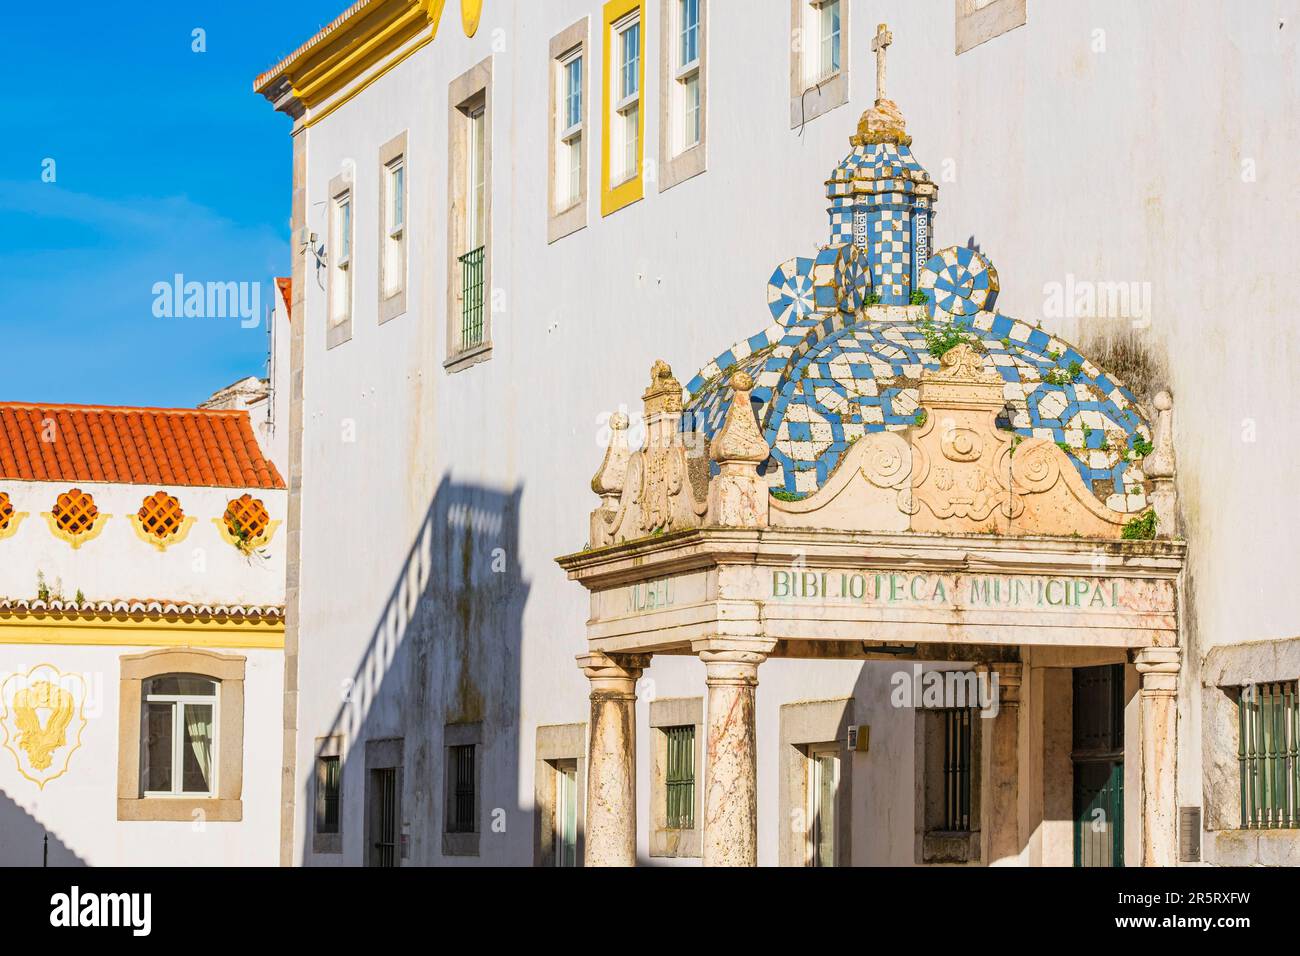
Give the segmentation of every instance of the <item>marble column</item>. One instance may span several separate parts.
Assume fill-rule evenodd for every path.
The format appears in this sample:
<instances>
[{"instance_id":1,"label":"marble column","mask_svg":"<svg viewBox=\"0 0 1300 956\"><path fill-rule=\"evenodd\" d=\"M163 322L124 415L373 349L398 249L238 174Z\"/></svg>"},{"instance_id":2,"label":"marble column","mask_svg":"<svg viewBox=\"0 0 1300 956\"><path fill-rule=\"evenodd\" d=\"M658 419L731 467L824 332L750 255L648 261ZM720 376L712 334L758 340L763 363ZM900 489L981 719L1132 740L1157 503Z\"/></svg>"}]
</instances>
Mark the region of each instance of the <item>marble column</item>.
<instances>
[{"instance_id":1,"label":"marble column","mask_svg":"<svg viewBox=\"0 0 1300 956\"><path fill-rule=\"evenodd\" d=\"M990 681L996 676L999 707L995 716L984 718L989 722L987 739L990 753L988 785L984 798L987 831L988 865L1018 865L1022 848L1019 829L1019 747L1020 701L1023 665L1019 663L998 663L989 665Z\"/></svg>"},{"instance_id":2,"label":"marble column","mask_svg":"<svg viewBox=\"0 0 1300 956\"><path fill-rule=\"evenodd\" d=\"M702 862L706 866L757 866L757 798L755 700L758 665L766 659L768 647L761 649L700 649L699 656L706 666L707 702L707 734Z\"/></svg>"},{"instance_id":3,"label":"marble column","mask_svg":"<svg viewBox=\"0 0 1300 956\"><path fill-rule=\"evenodd\" d=\"M1172 866L1178 863L1176 813L1177 698L1181 653L1178 647L1146 647L1135 653L1134 662L1140 677L1142 815L1142 866Z\"/></svg>"},{"instance_id":4,"label":"marble column","mask_svg":"<svg viewBox=\"0 0 1300 956\"><path fill-rule=\"evenodd\" d=\"M597 652L577 658L579 665L591 683L591 703L584 860L586 866L634 866L636 862L636 745L635 684L649 663L649 655L608 655Z\"/></svg>"}]
</instances>

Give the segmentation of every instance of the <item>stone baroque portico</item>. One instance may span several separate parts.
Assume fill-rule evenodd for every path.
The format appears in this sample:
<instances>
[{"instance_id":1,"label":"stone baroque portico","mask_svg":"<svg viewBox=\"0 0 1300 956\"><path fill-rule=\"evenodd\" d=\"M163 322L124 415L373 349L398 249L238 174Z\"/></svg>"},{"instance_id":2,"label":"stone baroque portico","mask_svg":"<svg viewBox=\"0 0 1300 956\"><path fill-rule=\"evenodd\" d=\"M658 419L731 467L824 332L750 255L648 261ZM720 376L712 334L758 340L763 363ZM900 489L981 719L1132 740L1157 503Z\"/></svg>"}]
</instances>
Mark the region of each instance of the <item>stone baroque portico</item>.
<instances>
[{"instance_id":1,"label":"stone baroque portico","mask_svg":"<svg viewBox=\"0 0 1300 956\"><path fill-rule=\"evenodd\" d=\"M1185 547L1176 537L1171 397L1156 395L1152 423L1122 384L1049 333L994 312L998 275L982 254L960 247L927 255L938 189L912 157L901 111L882 96L860 121L850 156L830 177L831 242L814 256L779 266L768 286L773 325L717 356L683 389L665 362L655 361L644 397L643 441L631 442L627 416L613 416L611 440L591 486L601 501L591 515L588 546L558 563L591 593L586 652L578 661L592 683L586 860L589 865L636 863L635 682L656 655L696 655L705 665L707 692L703 837L704 865L756 865L759 840L755 707L760 665L783 657L974 663L996 675L1000 705L985 732L984 862L1017 863L1024 852L1021 735L1029 699L1024 661L1042 653L1066 666L1132 662L1140 677L1140 741L1125 742L1141 780L1140 855L1145 864L1175 863L1176 692L1179 674L1178 594Z\"/></svg>"}]
</instances>

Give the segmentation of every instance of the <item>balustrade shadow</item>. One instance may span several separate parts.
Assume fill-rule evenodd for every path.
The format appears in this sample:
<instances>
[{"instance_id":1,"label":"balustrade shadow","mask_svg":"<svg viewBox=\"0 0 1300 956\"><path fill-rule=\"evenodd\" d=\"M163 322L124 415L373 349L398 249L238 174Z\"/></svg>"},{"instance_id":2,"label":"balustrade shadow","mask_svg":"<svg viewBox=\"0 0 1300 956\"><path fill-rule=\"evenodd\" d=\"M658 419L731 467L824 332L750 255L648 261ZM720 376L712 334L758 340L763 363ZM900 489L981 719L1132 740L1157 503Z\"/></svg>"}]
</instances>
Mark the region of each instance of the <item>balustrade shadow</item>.
<instances>
[{"instance_id":1,"label":"balustrade shadow","mask_svg":"<svg viewBox=\"0 0 1300 956\"><path fill-rule=\"evenodd\" d=\"M444 830L448 770L443 733L450 724L459 743L468 733L479 745L478 859L486 863L531 861L533 807L519 805L522 614L531 588L520 568L519 519L522 486L501 490L442 479L388 594L375 598L374 627L343 701L329 726L307 727L299 717L299 735L342 738L346 748L342 764L342 859L345 865L364 865L369 855L365 842L367 813L366 742L401 737L401 820L409 825L408 843L400 852L402 866L474 862L464 855L449 855ZM307 811L300 850L306 863L312 863L315 766L298 796ZM305 627L300 636L300 656L323 652L312 648L313 636ZM308 578L302 585L304 596L317 586ZM371 594L356 593L354 601L371 602Z\"/></svg>"},{"instance_id":2,"label":"balustrade shadow","mask_svg":"<svg viewBox=\"0 0 1300 956\"><path fill-rule=\"evenodd\" d=\"M7 867L83 867L89 865L80 855L49 830L32 814L0 789L0 866Z\"/></svg>"}]
</instances>

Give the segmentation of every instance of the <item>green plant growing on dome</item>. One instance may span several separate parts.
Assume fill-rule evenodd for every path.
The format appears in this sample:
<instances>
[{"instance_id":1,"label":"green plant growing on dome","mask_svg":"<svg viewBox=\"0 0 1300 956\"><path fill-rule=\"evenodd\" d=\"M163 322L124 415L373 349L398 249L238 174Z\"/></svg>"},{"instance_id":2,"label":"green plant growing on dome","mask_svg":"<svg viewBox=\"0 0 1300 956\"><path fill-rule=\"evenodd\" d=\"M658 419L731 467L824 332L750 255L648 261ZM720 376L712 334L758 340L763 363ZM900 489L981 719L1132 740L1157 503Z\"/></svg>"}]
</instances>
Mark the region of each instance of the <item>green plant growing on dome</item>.
<instances>
[{"instance_id":1,"label":"green plant growing on dome","mask_svg":"<svg viewBox=\"0 0 1300 956\"><path fill-rule=\"evenodd\" d=\"M866 293L863 298L863 306L866 307L872 306L880 304L880 297L878 293L873 290Z\"/></svg>"},{"instance_id":2,"label":"green plant growing on dome","mask_svg":"<svg viewBox=\"0 0 1300 956\"><path fill-rule=\"evenodd\" d=\"M806 493L788 491L782 488L771 488L770 495L778 500L786 502L792 502L801 500L806 497Z\"/></svg>"},{"instance_id":3,"label":"green plant growing on dome","mask_svg":"<svg viewBox=\"0 0 1300 956\"><path fill-rule=\"evenodd\" d=\"M932 321L928 320L920 326L920 330L925 340L927 350L933 358L938 359L947 352L961 344L966 344L978 349L982 348L977 339L956 326L948 325L941 329L936 327Z\"/></svg>"},{"instance_id":4,"label":"green plant growing on dome","mask_svg":"<svg viewBox=\"0 0 1300 956\"><path fill-rule=\"evenodd\" d=\"M914 305L926 305L928 302L928 298L922 290L918 289L913 289L909 298L909 304Z\"/></svg>"},{"instance_id":5,"label":"green plant growing on dome","mask_svg":"<svg viewBox=\"0 0 1300 956\"><path fill-rule=\"evenodd\" d=\"M1067 454L1071 454L1073 450L1070 445L1063 441L1058 441L1055 443L1060 450Z\"/></svg>"},{"instance_id":6,"label":"green plant growing on dome","mask_svg":"<svg viewBox=\"0 0 1300 956\"><path fill-rule=\"evenodd\" d=\"M1066 369L1052 368L1043 375L1043 380L1049 384L1061 386L1073 384L1082 372L1082 365L1077 361L1073 361ZM1059 358L1059 353L1049 353L1049 357Z\"/></svg>"},{"instance_id":7,"label":"green plant growing on dome","mask_svg":"<svg viewBox=\"0 0 1300 956\"><path fill-rule=\"evenodd\" d=\"M919 408L914 416L913 422L914 426L919 427L924 425L928 419L928 411L923 408Z\"/></svg>"},{"instance_id":8,"label":"green plant growing on dome","mask_svg":"<svg viewBox=\"0 0 1300 956\"><path fill-rule=\"evenodd\" d=\"M1145 457L1150 455L1153 450L1153 443L1140 434L1135 434L1133 438L1132 447L1132 451L1139 457Z\"/></svg>"},{"instance_id":9,"label":"green plant growing on dome","mask_svg":"<svg viewBox=\"0 0 1300 956\"><path fill-rule=\"evenodd\" d=\"M1157 521L1154 510L1148 510L1145 514L1127 521L1122 530L1121 537L1126 540L1154 540Z\"/></svg>"}]
</instances>

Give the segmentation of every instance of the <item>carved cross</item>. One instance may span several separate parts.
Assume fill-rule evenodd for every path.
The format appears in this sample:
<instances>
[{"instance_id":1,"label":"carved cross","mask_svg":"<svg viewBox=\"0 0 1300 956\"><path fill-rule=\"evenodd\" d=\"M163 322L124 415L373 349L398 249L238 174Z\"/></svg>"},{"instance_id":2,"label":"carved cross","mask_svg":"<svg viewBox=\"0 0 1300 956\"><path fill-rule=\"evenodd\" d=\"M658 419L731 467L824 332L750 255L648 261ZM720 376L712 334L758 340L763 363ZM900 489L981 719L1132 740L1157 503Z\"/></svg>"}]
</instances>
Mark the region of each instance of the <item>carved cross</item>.
<instances>
[{"instance_id":1,"label":"carved cross","mask_svg":"<svg viewBox=\"0 0 1300 956\"><path fill-rule=\"evenodd\" d=\"M871 43L871 50L876 53L877 58L876 81L877 92L876 99L877 104L886 98L885 88L886 68L885 60L886 48L893 43L892 33L887 28L887 24L882 23L878 25L878 30Z\"/></svg>"}]
</instances>

